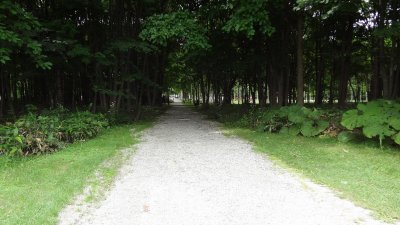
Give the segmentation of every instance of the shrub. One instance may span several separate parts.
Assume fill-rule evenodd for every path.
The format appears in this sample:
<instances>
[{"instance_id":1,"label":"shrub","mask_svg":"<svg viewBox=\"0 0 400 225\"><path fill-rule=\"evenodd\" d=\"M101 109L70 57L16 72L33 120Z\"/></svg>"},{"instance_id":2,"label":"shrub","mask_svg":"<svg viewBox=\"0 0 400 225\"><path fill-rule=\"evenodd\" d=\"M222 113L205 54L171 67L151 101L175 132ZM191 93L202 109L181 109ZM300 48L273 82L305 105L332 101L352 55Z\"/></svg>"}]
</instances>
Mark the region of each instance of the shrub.
<instances>
[{"instance_id":1,"label":"shrub","mask_svg":"<svg viewBox=\"0 0 400 225\"><path fill-rule=\"evenodd\" d=\"M20 118L16 121L15 126L18 127L19 132L24 138L24 146L23 150L24 154L37 154L45 152L51 152L62 146L62 144L59 140L59 134L58 130L61 125L61 118L57 116L38 115L34 113L30 112L28 114Z\"/></svg>"},{"instance_id":2,"label":"shrub","mask_svg":"<svg viewBox=\"0 0 400 225\"><path fill-rule=\"evenodd\" d=\"M356 109L350 110L344 113L342 119L341 124L345 127L350 130L361 129L364 136L368 138L378 137L381 148L383 141L386 137L390 137L395 143L400 144L400 103L395 101L383 100L376 100L378 101L373 101L366 104L359 104Z\"/></svg>"},{"instance_id":3,"label":"shrub","mask_svg":"<svg viewBox=\"0 0 400 225\"><path fill-rule=\"evenodd\" d=\"M80 140L85 140L96 136L101 130L109 125L108 121L103 114L94 114L87 111L72 113L63 108L57 108L56 110L44 111L40 114L30 110L26 115L20 118L11 126L0 126L0 138L1 142L0 147L0 152L9 155L14 155L18 153L26 155L29 154L40 154L54 151L62 147L67 143L71 143Z\"/></svg>"},{"instance_id":4,"label":"shrub","mask_svg":"<svg viewBox=\"0 0 400 225\"><path fill-rule=\"evenodd\" d=\"M23 142L24 140L23 136L19 134L19 131L17 127L10 125L11 126L5 125L0 125L0 154L13 155L18 153L22 153L22 151L24 144Z\"/></svg>"},{"instance_id":5,"label":"shrub","mask_svg":"<svg viewBox=\"0 0 400 225\"><path fill-rule=\"evenodd\" d=\"M96 136L103 128L108 126L109 124L105 116L101 114L94 114L87 111L83 112L79 112L73 113L68 115L63 122L61 128L60 126L61 138L62 140L68 142L73 142L79 140L84 140Z\"/></svg>"},{"instance_id":6,"label":"shrub","mask_svg":"<svg viewBox=\"0 0 400 225\"><path fill-rule=\"evenodd\" d=\"M249 127L263 129L265 128L266 123L271 122L270 120L275 116L276 110L274 109L260 108L252 105L250 109L249 108L248 113L244 114L237 122L238 125L244 127Z\"/></svg>"},{"instance_id":7,"label":"shrub","mask_svg":"<svg viewBox=\"0 0 400 225\"><path fill-rule=\"evenodd\" d=\"M268 130L272 132L276 132L285 133L293 135L303 134L302 135L308 137L316 136L320 134L328 128L329 124L328 122L322 119L323 115L323 111L315 109L309 109L305 107L302 107L296 105L283 107L276 111L271 114L264 115L265 118L269 118L266 122L265 130Z\"/></svg>"}]
</instances>

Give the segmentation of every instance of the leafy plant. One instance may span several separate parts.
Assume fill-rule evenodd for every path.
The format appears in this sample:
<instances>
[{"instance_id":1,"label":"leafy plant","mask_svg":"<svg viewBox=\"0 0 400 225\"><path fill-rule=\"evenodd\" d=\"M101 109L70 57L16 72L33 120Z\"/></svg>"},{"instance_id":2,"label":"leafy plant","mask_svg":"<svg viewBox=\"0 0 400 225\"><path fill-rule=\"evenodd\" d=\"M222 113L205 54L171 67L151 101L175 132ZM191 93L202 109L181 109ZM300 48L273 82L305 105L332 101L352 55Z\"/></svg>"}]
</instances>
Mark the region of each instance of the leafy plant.
<instances>
[{"instance_id":1,"label":"leafy plant","mask_svg":"<svg viewBox=\"0 0 400 225\"><path fill-rule=\"evenodd\" d=\"M341 123L343 126L350 130L361 129L364 136L371 138L378 137L381 148L383 144L383 140L387 137L391 137L395 143L400 144L400 103L395 101L383 100L376 100L378 101L373 101L366 104L359 104L356 109L350 110L344 113Z\"/></svg>"},{"instance_id":2,"label":"leafy plant","mask_svg":"<svg viewBox=\"0 0 400 225\"><path fill-rule=\"evenodd\" d=\"M309 109L305 107L301 107L296 105L291 106L283 107L277 111L274 116L270 117L265 126L266 130L273 131L278 131L281 133L285 133L293 135L303 134L302 135L308 137L316 136L322 133L329 126L329 122L322 120L323 113L321 110L313 109Z\"/></svg>"},{"instance_id":3,"label":"leafy plant","mask_svg":"<svg viewBox=\"0 0 400 225\"><path fill-rule=\"evenodd\" d=\"M88 111L78 112L72 113L62 107L51 110L46 110L39 114L34 107L28 107L29 113L17 120L14 125L4 126L0 126L0 153L11 155L21 154L25 155L30 154L39 154L56 151L67 143L71 143L80 140L84 140L95 137L103 129L109 126L109 122L105 116L101 114L94 114Z\"/></svg>"},{"instance_id":4,"label":"leafy plant","mask_svg":"<svg viewBox=\"0 0 400 225\"><path fill-rule=\"evenodd\" d=\"M280 128L284 126L284 122L280 118L275 115L279 114L277 109L271 109L267 110L261 108L256 111L250 112L249 116L254 119L251 122L253 127L257 127L259 130L263 129L264 131L275 132L279 131Z\"/></svg>"},{"instance_id":5,"label":"leafy plant","mask_svg":"<svg viewBox=\"0 0 400 225\"><path fill-rule=\"evenodd\" d=\"M38 154L46 152L50 152L54 151L62 146L62 144L59 140L59 129L61 125L61 116L53 115L40 115L31 112L21 118L14 124L19 128L20 132L24 137L24 143L25 145L23 150L24 154Z\"/></svg>"},{"instance_id":6,"label":"leafy plant","mask_svg":"<svg viewBox=\"0 0 400 225\"><path fill-rule=\"evenodd\" d=\"M340 142L346 143L351 141L355 139L356 139L356 135L352 132L346 131L344 131L340 133L339 134L337 137Z\"/></svg>"},{"instance_id":7,"label":"leafy plant","mask_svg":"<svg viewBox=\"0 0 400 225\"><path fill-rule=\"evenodd\" d=\"M100 114L94 114L86 111L84 112L78 112L71 114L63 121L63 125L60 130L63 135L62 137L64 141L71 142L78 140L84 140L96 136L101 130L109 125L107 120L104 115Z\"/></svg>"},{"instance_id":8,"label":"leafy plant","mask_svg":"<svg viewBox=\"0 0 400 225\"><path fill-rule=\"evenodd\" d=\"M23 142L24 138L19 132L18 128L14 126L10 125L11 126L4 125L0 125L0 154L13 155L17 154L18 153L22 153L22 150L24 146Z\"/></svg>"}]
</instances>

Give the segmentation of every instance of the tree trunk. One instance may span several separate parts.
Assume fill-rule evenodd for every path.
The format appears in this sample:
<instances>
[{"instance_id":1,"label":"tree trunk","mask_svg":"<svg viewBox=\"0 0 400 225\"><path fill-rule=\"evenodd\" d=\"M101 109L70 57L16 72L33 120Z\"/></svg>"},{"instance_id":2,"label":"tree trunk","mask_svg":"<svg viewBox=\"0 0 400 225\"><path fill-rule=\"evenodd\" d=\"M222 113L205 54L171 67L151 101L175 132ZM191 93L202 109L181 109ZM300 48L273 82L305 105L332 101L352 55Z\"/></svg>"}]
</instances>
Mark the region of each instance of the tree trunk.
<instances>
[{"instance_id":1,"label":"tree trunk","mask_svg":"<svg viewBox=\"0 0 400 225\"><path fill-rule=\"evenodd\" d=\"M304 51L303 37L304 31L304 17L303 13L300 13L297 20L297 55L296 53L297 61L297 104L301 106L305 105L304 104L304 63L303 59Z\"/></svg>"},{"instance_id":2,"label":"tree trunk","mask_svg":"<svg viewBox=\"0 0 400 225\"><path fill-rule=\"evenodd\" d=\"M351 57L352 53L352 49L353 33L354 29L353 24L354 24L354 20L351 16L346 22L346 28L343 32L343 38L341 46L341 51L342 55L341 55L339 60L340 64L339 85L339 95L338 102L340 107L341 107L345 106L347 97L348 89L348 82L350 78L351 65L352 63Z\"/></svg>"}]
</instances>

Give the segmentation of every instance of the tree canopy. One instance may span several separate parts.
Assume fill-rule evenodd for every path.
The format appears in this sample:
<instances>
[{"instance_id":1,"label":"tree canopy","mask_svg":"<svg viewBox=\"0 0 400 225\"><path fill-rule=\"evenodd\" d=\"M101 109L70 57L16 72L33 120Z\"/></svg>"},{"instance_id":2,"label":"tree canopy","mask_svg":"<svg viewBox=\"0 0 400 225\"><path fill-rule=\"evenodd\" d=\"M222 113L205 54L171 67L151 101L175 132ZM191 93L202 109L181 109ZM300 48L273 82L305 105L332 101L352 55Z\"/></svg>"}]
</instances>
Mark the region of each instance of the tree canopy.
<instances>
[{"instance_id":1,"label":"tree canopy","mask_svg":"<svg viewBox=\"0 0 400 225\"><path fill-rule=\"evenodd\" d=\"M181 92L185 98L204 103L230 104L234 102L264 106L312 103L318 105L330 103L344 106L350 102L361 102L379 98L396 99L400 97L400 0L283 0L204 0L192 1L170 0L94 0L88 1L40 0L1 0L0 8L0 119L23 112L27 103L50 108L60 105L70 108L88 107L93 111L116 111L124 110L139 113L142 105L161 105L163 97L171 91Z\"/></svg>"}]
</instances>

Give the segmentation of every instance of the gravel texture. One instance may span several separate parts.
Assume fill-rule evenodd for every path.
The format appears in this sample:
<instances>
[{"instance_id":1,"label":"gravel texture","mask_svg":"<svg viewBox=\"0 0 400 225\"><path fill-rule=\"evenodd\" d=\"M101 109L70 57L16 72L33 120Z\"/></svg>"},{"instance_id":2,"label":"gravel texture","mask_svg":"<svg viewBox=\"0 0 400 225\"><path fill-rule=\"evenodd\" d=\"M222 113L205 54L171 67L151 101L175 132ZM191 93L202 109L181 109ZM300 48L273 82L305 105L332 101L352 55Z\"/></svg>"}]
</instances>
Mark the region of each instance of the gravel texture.
<instances>
[{"instance_id":1,"label":"gravel texture","mask_svg":"<svg viewBox=\"0 0 400 225\"><path fill-rule=\"evenodd\" d=\"M206 120L199 114L186 107L176 105L166 112L157 124L144 134L135 154L121 170L119 177L103 200L91 205L74 204L66 208L59 216L60 224L89 224L100 225L104 224L159 225L264 225L273 224L280 225L291 224L317 225L330 224L335 225L358 224L385 224L372 218L369 211L356 206L351 202L339 198L329 189L289 173L275 164L265 156L254 152L249 144L237 138L224 136L220 132L216 123Z\"/></svg>"}]
</instances>

